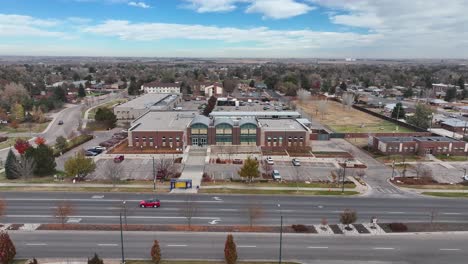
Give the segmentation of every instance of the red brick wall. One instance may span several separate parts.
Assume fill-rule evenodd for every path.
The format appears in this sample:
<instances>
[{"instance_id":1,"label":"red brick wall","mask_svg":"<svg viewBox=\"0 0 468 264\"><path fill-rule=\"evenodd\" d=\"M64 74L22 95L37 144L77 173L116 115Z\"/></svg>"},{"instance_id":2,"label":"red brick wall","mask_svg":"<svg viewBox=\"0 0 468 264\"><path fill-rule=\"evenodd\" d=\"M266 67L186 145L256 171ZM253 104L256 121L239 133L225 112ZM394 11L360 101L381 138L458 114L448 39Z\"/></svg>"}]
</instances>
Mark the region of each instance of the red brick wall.
<instances>
[{"instance_id":1,"label":"red brick wall","mask_svg":"<svg viewBox=\"0 0 468 264\"><path fill-rule=\"evenodd\" d=\"M369 134L376 137L400 137L419 136L430 136L433 134L430 132L412 132L408 133L345 133L345 138L368 138L369 136Z\"/></svg>"},{"instance_id":2,"label":"red brick wall","mask_svg":"<svg viewBox=\"0 0 468 264\"><path fill-rule=\"evenodd\" d=\"M183 131L160 131L158 132L132 132L133 142L133 148L141 148L143 145L143 148L166 148L174 149L183 147ZM166 143L165 147L162 146L164 136L166 139ZM151 147L150 141L151 136L154 143ZM169 140L172 136L172 147ZM143 137L146 137L146 146L143 138ZM179 137L178 145L176 138ZM138 140L135 139L138 137Z\"/></svg>"}]
</instances>

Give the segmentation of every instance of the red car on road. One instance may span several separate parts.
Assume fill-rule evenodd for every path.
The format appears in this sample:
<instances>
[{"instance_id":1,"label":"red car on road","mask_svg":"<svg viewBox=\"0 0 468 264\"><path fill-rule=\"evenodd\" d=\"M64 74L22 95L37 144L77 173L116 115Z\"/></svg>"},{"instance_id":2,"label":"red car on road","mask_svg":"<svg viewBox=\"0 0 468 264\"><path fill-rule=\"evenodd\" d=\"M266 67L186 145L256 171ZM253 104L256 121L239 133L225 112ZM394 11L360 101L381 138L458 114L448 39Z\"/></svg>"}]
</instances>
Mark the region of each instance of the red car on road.
<instances>
[{"instance_id":1,"label":"red car on road","mask_svg":"<svg viewBox=\"0 0 468 264\"><path fill-rule=\"evenodd\" d=\"M123 161L124 159L124 155L121 155L114 157L114 161L115 163L119 163Z\"/></svg>"},{"instance_id":2,"label":"red car on road","mask_svg":"<svg viewBox=\"0 0 468 264\"><path fill-rule=\"evenodd\" d=\"M159 208L160 206L160 201L156 199L150 199L148 200L144 200L140 201L140 202L139 206L142 208L150 207Z\"/></svg>"}]
</instances>

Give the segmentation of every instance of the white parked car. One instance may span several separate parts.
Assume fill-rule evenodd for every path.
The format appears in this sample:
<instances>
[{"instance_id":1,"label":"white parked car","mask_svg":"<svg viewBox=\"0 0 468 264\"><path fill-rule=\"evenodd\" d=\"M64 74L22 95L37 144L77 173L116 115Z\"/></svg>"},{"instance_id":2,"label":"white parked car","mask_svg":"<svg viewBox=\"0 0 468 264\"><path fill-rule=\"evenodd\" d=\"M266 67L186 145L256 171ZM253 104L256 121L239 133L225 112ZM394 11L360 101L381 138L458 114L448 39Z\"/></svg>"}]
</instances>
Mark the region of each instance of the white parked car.
<instances>
[{"instance_id":1,"label":"white parked car","mask_svg":"<svg viewBox=\"0 0 468 264\"><path fill-rule=\"evenodd\" d=\"M461 178L465 181L468 181L468 175L465 175Z\"/></svg>"},{"instance_id":2,"label":"white parked car","mask_svg":"<svg viewBox=\"0 0 468 264\"><path fill-rule=\"evenodd\" d=\"M274 165L274 162L272 158L271 157L267 157L266 160L267 164L272 165Z\"/></svg>"},{"instance_id":3,"label":"white parked car","mask_svg":"<svg viewBox=\"0 0 468 264\"><path fill-rule=\"evenodd\" d=\"M281 181L282 179L282 178L278 170L273 170L272 174L272 178L275 180Z\"/></svg>"},{"instance_id":4,"label":"white parked car","mask_svg":"<svg viewBox=\"0 0 468 264\"><path fill-rule=\"evenodd\" d=\"M301 165L299 160L295 158L293 158L292 161L293 166L300 166Z\"/></svg>"}]
</instances>

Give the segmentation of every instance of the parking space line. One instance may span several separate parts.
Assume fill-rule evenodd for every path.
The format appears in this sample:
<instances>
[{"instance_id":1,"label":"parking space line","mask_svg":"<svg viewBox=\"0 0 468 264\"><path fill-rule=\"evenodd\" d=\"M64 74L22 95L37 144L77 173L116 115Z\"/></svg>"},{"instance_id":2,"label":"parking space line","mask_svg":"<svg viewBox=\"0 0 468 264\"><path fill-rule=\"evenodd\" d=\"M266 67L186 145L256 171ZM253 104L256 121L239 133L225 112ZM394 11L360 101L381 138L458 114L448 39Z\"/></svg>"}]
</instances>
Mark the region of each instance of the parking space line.
<instances>
[{"instance_id":1,"label":"parking space line","mask_svg":"<svg viewBox=\"0 0 468 264\"><path fill-rule=\"evenodd\" d=\"M324 246L310 246L306 248L310 249L327 249L330 247Z\"/></svg>"},{"instance_id":2,"label":"parking space line","mask_svg":"<svg viewBox=\"0 0 468 264\"><path fill-rule=\"evenodd\" d=\"M239 245L236 247L241 248L256 248L256 245Z\"/></svg>"},{"instance_id":3,"label":"parking space line","mask_svg":"<svg viewBox=\"0 0 468 264\"><path fill-rule=\"evenodd\" d=\"M187 245L179 244L168 244L167 247L187 247Z\"/></svg>"},{"instance_id":4,"label":"parking space line","mask_svg":"<svg viewBox=\"0 0 468 264\"><path fill-rule=\"evenodd\" d=\"M376 250L394 250L394 248L384 247L377 247L372 249Z\"/></svg>"},{"instance_id":5,"label":"parking space line","mask_svg":"<svg viewBox=\"0 0 468 264\"><path fill-rule=\"evenodd\" d=\"M438 250L442 251L458 251L461 249L455 248L442 248Z\"/></svg>"}]
</instances>

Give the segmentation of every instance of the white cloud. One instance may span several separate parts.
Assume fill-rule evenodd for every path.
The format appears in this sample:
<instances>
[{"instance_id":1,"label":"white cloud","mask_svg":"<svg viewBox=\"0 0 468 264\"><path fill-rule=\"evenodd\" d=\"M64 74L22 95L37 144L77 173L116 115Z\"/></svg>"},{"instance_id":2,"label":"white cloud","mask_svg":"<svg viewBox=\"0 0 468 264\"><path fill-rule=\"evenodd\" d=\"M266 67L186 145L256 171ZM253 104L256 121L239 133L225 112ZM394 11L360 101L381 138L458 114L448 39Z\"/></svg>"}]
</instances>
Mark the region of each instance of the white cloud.
<instances>
[{"instance_id":1,"label":"white cloud","mask_svg":"<svg viewBox=\"0 0 468 264\"><path fill-rule=\"evenodd\" d=\"M92 19L80 17L68 17L67 20L68 21L71 23L77 24L81 25L79 24L87 24L93 21L92 20Z\"/></svg>"},{"instance_id":2,"label":"white cloud","mask_svg":"<svg viewBox=\"0 0 468 264\"><path fill-rule=\"evenodd\" d=\"M258 1L253 1L251 5L246 9L246 13L260 13L264 15L264 18L282 19L296 16L304 14L316 8L314 8L306 4L297 2L293 0L256 0Z\"/></svg>"},{"instance_id":3,"label":"white cloud","mask_svg":"<svg viewBox=\"0 0 468 264\"><path fill-rule=\"evenodd\" d=\"M144 2L139 2L131 1L127 3L129 4L127 5L131 6L138 7L146 9L150 8L151 6L147 4Z\"/></svg>"},{"instance_id":4,"label":"white cloud","mask_svg":"<svg viewBox=\"0 0 468 264\"><path fill-rule=\"evenodd\" d=\"M264 18L283 19L304 14L314 9L314 8L305 3L294 0L183 0L189 4L185 6L200 13L213 12L226 12L234 10L238 7L239 4L248 4L245 10L246 13L258 13L262 14Z\"/></svg>"},{"instance_id":5,"label":"white cloud","mask_svg":"<svg viewBox=\"0 0 468 264\"><path fill-rule=\"evenodd\" d=\"M50 28L58 25L60 23L56 20L52 20L40 19L29 16L20 15L14 14L0 14L0 36L44 36L48 37L55 36L65 36L64 33L55 31L50 29Z\"/></svg>"}]
</instances>

